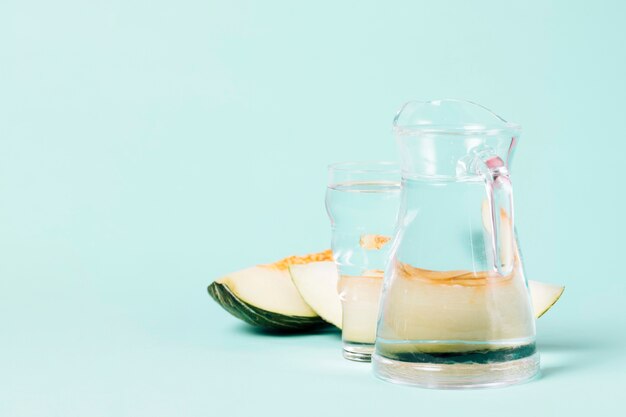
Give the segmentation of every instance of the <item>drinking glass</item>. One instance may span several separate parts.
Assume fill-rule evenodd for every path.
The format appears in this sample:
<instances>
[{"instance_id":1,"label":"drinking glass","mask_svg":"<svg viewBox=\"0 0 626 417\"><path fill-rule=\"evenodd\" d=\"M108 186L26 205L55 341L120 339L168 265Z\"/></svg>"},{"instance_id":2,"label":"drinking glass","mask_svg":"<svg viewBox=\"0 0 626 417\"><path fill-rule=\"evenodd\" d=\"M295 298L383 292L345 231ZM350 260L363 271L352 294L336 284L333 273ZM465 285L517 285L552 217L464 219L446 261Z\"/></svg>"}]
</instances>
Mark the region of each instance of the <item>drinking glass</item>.
<instances>
[{"instance_id":1,"label":"drinking glass","mask_svg":"<svg viewBox=\"0 0 626 417\"><path fill-rule=\"evenodd\" d=\"M331 164L328 169L329 179L326 195L326 206L332 228L332 251L340 276L337 289L342 305L342 326L343 354L346 359L366 362L371 360L376 336L376 324L378 316L378 308L384 273L400 203L400 173L399 166L392 162L375 161L377 162L350 162Z\"/></svg>"}]
</instances>

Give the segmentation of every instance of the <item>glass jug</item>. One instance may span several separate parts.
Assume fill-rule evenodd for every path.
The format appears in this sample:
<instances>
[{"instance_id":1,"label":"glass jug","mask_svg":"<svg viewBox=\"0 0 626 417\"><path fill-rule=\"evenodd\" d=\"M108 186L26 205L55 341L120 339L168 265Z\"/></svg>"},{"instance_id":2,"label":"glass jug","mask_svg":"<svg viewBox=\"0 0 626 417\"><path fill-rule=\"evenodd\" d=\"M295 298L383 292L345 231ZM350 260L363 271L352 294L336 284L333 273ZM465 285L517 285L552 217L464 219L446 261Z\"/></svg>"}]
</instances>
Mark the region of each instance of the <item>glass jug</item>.
<instances>
[{"instance_id":1,"label":"glass jug","mask_svg":"<svg viewBox=\"0 0 626 417\"><path fill-rule=\"evenodd\" d=\"M402 176L401 206L384 282L373 363L375 375L387 381L436 388L500 386L525 381L535 376L539 369L539 357L535 349L535 328L530 299L514 229L513 198L509 169L520 131L519 126L509 123L480 105L460 100L439 100L428 102L408 102L394 119L394 130L401 154Z\"/></svg>"}]
</instances>

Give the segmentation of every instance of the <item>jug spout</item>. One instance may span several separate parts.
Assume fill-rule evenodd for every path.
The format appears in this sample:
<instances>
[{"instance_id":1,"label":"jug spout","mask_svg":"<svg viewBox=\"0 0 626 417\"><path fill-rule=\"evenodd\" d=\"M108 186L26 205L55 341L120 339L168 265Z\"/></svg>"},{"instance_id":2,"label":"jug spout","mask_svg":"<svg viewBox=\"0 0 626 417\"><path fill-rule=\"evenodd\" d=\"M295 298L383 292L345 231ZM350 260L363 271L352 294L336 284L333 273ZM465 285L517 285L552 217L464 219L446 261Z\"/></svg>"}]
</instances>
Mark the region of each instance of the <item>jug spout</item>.
<instances>
[{"instance_id":1,"label":"jug spout","mask_svg":"<svg viewBox=\"0 0 626 417\"><path fill-rule=\"evenodd\" d=\"M498 157L509 169L521 129L517 124L508 122L487 108L473 102L454 99L444 99L429 101L410 101L403 106L395 117L393 125L400 152L403 172L406 176L429 177L451 177L455 178L479 175L470 167L477 153L488 152Z\"/></svg>"}]
</instances>

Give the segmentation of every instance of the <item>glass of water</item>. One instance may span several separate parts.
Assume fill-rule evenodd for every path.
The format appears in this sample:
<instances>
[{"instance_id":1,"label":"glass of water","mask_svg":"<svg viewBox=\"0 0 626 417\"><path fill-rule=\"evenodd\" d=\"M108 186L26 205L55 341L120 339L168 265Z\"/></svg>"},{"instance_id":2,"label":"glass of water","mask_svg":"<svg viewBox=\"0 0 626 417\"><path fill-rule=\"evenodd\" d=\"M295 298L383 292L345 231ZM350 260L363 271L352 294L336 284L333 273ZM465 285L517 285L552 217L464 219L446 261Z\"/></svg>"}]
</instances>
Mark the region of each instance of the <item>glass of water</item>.
<instances>
[{"instance_id":1,"label":"glass of water","mask_svg":"<svg viewBox=\"0 0 626 417\"><path fill-rule=\"evenodd\" d=\"M343 354L346 359L358 361L370 361L374 348L380 296L385 269L400 203L400 171L398 165L392 162L375 161L377 162L348 162L329 165L329 180L326 195L326 206L332 228L332 250L339 272L338 292L342 305L342 326Z\"/></svg>"}]
</instances>

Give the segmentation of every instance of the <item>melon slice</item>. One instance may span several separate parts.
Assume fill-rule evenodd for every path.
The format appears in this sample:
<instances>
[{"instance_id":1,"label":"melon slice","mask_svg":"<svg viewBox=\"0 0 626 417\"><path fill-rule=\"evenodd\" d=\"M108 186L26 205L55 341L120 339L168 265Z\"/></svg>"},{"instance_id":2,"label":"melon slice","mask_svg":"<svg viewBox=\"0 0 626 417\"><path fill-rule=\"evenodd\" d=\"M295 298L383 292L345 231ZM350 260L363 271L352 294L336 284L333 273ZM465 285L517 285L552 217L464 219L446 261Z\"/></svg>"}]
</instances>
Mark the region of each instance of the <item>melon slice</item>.
<instances>
[{"instance_id":1,"label":"melon slice","mask_svg":"<svg viewBox=\"0 0 626 417\"><path fill-rule=\"evenodd\" d=\"M303 299L291 280L289 269L290 265L304 265L312 262L316 263L332 259L332 253L328 250L323 252L302 256L293 256L268 265L259 265L232 273L218 279L208 287L208 291L215 301L234 316L252 325L275 330L302 330L323 327L327 324Z\"/></svg>"},{"instance_id":2,"label":"melon slice","mask_svg":"<svg viewBox=\"0 0 626 417\"><path fill-rule=\"evenodd\" d=\"M564 291L565 287L561 286L534 281L529 280L528 283L531 296L534 313L536 318L540 317L548 311L559 299Z\"/></svg>"},{"instance_id":3,"label":"melon slice","mask_svg":"<svg viewBox=\"0 0 626 417\"><path fill-rule=\"evenodd\" d=\"M341 329L342 315L342 307L338 296L337 287L339 277L335 263L331 261L319 262L297 265L290 265L289 270L292 280L305 302L323 319Z\"/></svg>"}]
</instances>

